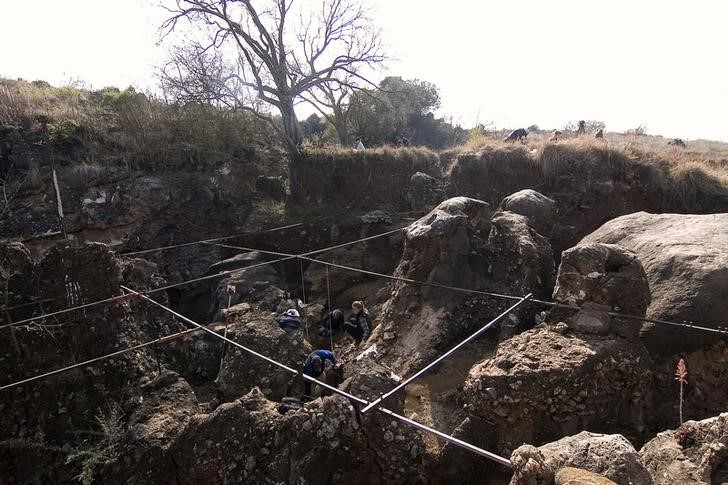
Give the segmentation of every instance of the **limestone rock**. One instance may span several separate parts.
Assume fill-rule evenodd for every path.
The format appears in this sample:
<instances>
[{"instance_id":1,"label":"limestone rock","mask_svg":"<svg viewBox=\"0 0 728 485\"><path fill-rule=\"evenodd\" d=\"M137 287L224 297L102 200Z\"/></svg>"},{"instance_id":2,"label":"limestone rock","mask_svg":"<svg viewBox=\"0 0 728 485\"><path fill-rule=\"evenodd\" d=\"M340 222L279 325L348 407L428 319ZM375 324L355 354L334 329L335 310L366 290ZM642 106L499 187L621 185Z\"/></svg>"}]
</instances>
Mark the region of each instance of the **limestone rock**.
<instances>
[{"instance_id":1,"label":"limestone rock","mask_svg":"<svg viewBox=\"0 0 728 485\"><path fill-rule=\"evenodd\" d=\"M563 252L553 296L555 302L587 307L579 312L555 310L552 314L553 319L565 318L573 329L589 333L603 334L612 331L621 336L635 339L639 336L640 322L629 319L611 318L607 312L622 312L630 315L643 316L650 299L650 291L645 273L637 255L619 246L606 244L584 244Z\"/></svg>"},{"instance_id":2,"label":"limestone rock","mask_svg":"<svg viewBox=\"0 0 728 485\"><path fill-rule=\"evenodd\" d=\"M291 394L287 391L292 390L293 381L292 374L271 365L229 344L225 344L225 349L219 373L216 381L225 400L234 400L247 393L257 385L267 397L274 399L278 399ZM254 314L243 314L237 319L230 322L228 328L228 338L293 368L302 368L306 356L302 330L288 333L281 329L273 319Z\"/></svg>"},{"instance_id":3,"label":"limestone rock","mask_svg":"<svg viewBox=\"0 0 728 485\"><path fill-rule=\"evenodd\" d=\"M416 172L410 178L410 185L408 190L407 197L411 204L413 210L426 212L431 210L433 206L437 204L443 200L445 196L444 188L439 180L423 172Z\"/></svg>"},{"instance_id":4,"label":"limestone rock","mask_svg":"<svg viewBox=\"0 0 728 485\"><path fill-rule=\"evenodd\" d=\"M240 254L212 265L207 274L215 274L221 272L232 272L226 276L220 279L212 290L213 292L212 306L210 310L211 317L213 321L220 319L222 310L228 307L228 303L234 305L244 300L253 290L256 286L262 283L267 283L273 286L283 287L282 283L274 265L264 265L250 268L246 268L266 261L265 257L260 253L254 251ZM230 286L234 287L234 292L229 294L227 290Z\"/></svg>"},{"instance_id":5,"label":"limestone rock","mask_svg":"<svg viewBox=\"0 0 728 485\"><path fill-rule=\"evenodd\" d=\"M533 292L539 297L547 296L544 292L552 287L555 273L553 254L548 240L531 228L528 219L524 216L509 212L500 211L494 214L488 241L490 255L490 270L494 279L500 281L507 281L511 291L521 295Z\"/></svg>"},{"instance_id":6,"label":"limestone rock","mask_svg":"<svg viewBox=\"0 0 728 485\"><path fill-rule=\"evenodd\" d=\"M557 471L554 478L554 485L620 485L606 477L580 469L571 467L565 467L558 470Z\"/></svg>"},{"instance_id":7,"label":"limestone rock","mask_svg":"<svg viewBox=\"0 0 728 485\"><path fill-rule=\"evenodd\" d=\"M277 404L266 399L260 391L254 389L250 393L234 402L223 404L211 414L193 418L171 447L171 453L177 466L180 484L191 484L203 481L211 485L239 481L247 483L297 483L302 476L309 483L350 483L356 485L367 485L371 483L423 483L422 443L416 431L404 430L389 418L379 413L359 418L348 401L337 396L316 400L308 404L301 410L280 415L276 410ZM405 439L397 440L396 435L401 435Z\"/></svg>"},{"instance_id":8,"label":"limestone rock","mask_svg":"<svg viewBox=\"0 0 728 485\"><path fill-rule=\"evenodd\" d=\"M511 485L538 485L555 483L555 475L560 471L559 483L595 483L600 485L615 482L619 484L652 485L652 478L640 460L638 454L631 444L622 435L606 435L583 431L573 436L568 436L557 441L549 443L537 448L530 445L524 445L515 450L511 456L514 469ZM578 482L567 482L579 476L578 472L571 470L563 470L564 467L572 467L603 475L609 481Z\"/></svg>"},{"instance_id":9,"label":"limestone rock","mask_svg":"<svg viewBox=\"0 0 728 485\"><path fill-rule=\"evenodd\" d=\"M597 243L617 244L635 253L645 268L652 299L646 315L652 318L674 321L691 321L697 324L713 328L725 325L728 312L728 300L725 296L728 281L728 214L694 215L672 214L653 214L639 212L611 220L582 240L580 244ZM649 351L656 355L669 355L693 350L716 341L724 336L657 324L645 323L642 328L642 338Z\"/></svg>"},{"instance_id":10,"label":"limestone rock","mask_svg":"<svg viewBox=\"0 0 728 485\"><path fill-rule=\"evenodd\" d=\"M508 453L522 444L548 441L586 429L629 429L633 435L640 436L645 432L646 410L649 406L649 400L643 390L650 382L650 360L639 342L587 334L580 335L562 334L551 330L551 326L547 325L520 334L500 344L494 357L474 366L470 371L463 390L463 397L470 415L495 424L484 433L492 438L488 444L501 453Z\"/></svg>"},{"instance_id":11,"label":"limestone rock","mask_svg":"<svg viewBox=\"0 0 728 485\"><path fill-rule=\"evenodd\" d=\"M653 477L655 485L665 485L678 483L686 485L698 485L723 484L728 482L728 412L719 416L699 421L688 421L675 430L663 432L643 446L639 453L643 462Z\"/></svg>"}]
</instances>

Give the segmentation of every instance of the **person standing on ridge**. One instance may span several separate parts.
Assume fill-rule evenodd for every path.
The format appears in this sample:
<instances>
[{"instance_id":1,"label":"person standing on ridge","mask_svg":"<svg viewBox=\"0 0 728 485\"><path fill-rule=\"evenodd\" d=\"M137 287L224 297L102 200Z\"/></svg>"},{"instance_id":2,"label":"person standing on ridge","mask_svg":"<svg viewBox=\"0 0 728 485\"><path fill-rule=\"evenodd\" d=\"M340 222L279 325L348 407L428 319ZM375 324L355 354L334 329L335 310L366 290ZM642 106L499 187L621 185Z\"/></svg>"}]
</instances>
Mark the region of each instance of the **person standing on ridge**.
<instances>
[{"instance_id":1,"label":"person standing on ridge","mask_svg":"<svg viewBox=\"0 0 728 485\"><path fill-rule=\"evenodd\" d=\"M586 121L582 120L578 122L578 127L576 132L576 136L578 137L586 134Z\"/></svg>"},{"instance_id":2,"label":"person standing on ridge","mask_svg":"<svg viewBox=\"0 0 728 485\"><path fill-rule=\"evenodd\" d=\"M357 137L356 141L357 143L355 150L355 151L360 152L365 150L365 146L364 146L360 137Z\"/></svg>"}]
</instances>

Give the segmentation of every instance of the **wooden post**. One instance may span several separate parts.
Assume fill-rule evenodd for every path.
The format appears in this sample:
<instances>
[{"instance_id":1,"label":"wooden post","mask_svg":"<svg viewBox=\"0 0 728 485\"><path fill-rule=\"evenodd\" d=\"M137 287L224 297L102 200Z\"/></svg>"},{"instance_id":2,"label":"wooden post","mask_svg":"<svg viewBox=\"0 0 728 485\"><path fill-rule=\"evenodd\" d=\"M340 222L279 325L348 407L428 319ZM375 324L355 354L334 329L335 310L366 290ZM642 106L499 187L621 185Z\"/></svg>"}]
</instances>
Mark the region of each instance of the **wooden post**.
<instances>
[{"instance_id":1,"label":"wooden post","mask_svg":"<svg viewBox=\"0 0 728 485\"><path fill-rule=\"evenodd\" d=\"M41 123L44 136L47 153L48 163L51 169L52 181L56 198L56 207L60 226L64 239L68 239L65 227L63 209L61 195L54 163L54 159L51 146L48 130L48 120L44 115L38 119Z\"/></svg>"}]
</instances>

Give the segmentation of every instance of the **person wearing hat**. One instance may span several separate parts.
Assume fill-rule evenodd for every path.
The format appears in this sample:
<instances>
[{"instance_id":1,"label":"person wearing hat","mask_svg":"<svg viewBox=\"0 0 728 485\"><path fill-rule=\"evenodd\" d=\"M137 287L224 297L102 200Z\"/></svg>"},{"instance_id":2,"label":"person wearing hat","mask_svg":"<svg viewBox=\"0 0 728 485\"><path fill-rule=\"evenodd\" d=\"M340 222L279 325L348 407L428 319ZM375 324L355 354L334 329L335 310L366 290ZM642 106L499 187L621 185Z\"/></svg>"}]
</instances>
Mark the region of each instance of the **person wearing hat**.
<instances>
[{"instance_id":1,"label":"person wearing hat","mask_svg":"<svg viewBox=\"0 0 728 485\"><path fill-rule=\"evenodd\" d=\"M299 312L295 309L289 309L282 315L276 318L276 320L280 327L287 332L291 332L296 330L301 326L301 321Z\"/></svg>"},{"instance_id":2,"label":"person wearing hat","mask_svg":"<svg viewBox=\"0 0 728 485\"><path fill-rule=\"evenodd\" d=\"M305 361L303 373L314 378L318 378L330 365L336 365L336 359L333 353L328 350L320 349L312 352ZM307 398L311 396L311 386L312 382L304 378L304 397ZM331 364L326 365L327 360Z\"/></svg>"}]
</instances>

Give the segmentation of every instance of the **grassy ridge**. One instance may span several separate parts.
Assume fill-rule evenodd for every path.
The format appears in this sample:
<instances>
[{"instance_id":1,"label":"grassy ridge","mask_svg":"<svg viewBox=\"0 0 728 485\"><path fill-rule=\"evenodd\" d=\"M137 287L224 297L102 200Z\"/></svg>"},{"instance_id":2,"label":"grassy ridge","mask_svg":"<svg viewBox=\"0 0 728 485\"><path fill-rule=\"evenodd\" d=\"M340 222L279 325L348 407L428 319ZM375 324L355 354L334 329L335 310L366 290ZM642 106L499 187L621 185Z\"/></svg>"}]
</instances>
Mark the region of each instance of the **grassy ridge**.
<instances>
[{"instance_id":1,"label":"grassy ridge","mask_svg":"<svg viewBox=\"0 0 728 485\"><path fill-rule=\"evenodd\" d=\"M57 154L79 186L103 176L104 170L114 167L147 171L174 170L196 170L222 162L258 163L269 151L280 165L274 134L248 113L233 112L199 104L173 105L129 89L121 91L114 88L91 91L70 86L53 87L44 82L0 80L0 137L11 139L30 150L37 150L39 119L47 120L49 138ZM305 158L296 164L314 166L325 173L341 175L361 164L366 165L368 170L406 172L422 171L435 176L459 176L474 184L512 184L514 180L535 187L551 184L562 175L575 175L585 180L620 180L628 173L639 174L640 179L649 181L650 188L668 197L676 197L688 208L702 197L725 196L728 192L728 143L689 140L687 148L671 147L662 137L608 133L605 140L596 140L588 136L548 142L548 132L531 133L525 143L506 144L493 136L472 137L466 145L437 152L418 147L401 148L385 146L358 152L342 147L305 148ZM26 156L34 164L43 156ZM16 158L23 156L16 150Z\"/></svg>"}]
</instances>

